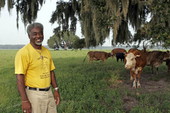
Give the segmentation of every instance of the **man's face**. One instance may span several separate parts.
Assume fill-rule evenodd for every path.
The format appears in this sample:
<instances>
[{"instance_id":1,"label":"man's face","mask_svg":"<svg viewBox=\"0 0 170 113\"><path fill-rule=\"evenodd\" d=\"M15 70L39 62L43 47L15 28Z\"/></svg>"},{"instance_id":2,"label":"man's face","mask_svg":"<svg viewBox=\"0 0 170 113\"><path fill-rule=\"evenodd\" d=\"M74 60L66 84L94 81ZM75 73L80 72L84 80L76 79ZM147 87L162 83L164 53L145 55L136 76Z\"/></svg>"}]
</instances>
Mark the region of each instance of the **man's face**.
<instances>
[{"instance_id":1,"label":"man's face","mask_svg":"<svg viewBox=\"0 0 170 113\"><path fill-rule=\"evenodd\" d=\"M29 34L30 42L35 45L39 45L37 46L41 45L42 45L42 44L44 37L42 29L38 27L34 27L36 28L33 28Z\"/></svg>"}]
</instances>

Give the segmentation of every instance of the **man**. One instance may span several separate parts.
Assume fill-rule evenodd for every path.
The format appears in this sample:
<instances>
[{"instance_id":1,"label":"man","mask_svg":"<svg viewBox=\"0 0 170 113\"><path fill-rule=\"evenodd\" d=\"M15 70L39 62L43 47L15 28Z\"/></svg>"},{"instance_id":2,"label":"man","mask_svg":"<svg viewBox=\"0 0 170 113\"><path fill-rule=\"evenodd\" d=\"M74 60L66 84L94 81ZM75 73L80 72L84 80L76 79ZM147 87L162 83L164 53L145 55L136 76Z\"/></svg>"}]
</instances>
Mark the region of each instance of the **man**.
<instances>
[{"instance_id":1,"label":"man","mask_svg":"<svg viewBox=\"0 0 170 113\"><path fill-rule=\"evenodd\" d=\"M43 38L44 40L43 29L43 25L40 23L33 23L28 26L27 29L28 36L30 40L30 43L25 46L18 51L15 58L15 72L17 80L17 84L18 90L20 94L22 102L22 109L24 113L57 113L56 106L57 105L59 104L60 100L60 96L59 94L54 71L55 67L50 53L49 50L42 46ZM54 89L54 93L53 95L50 87L51 85Z\"/></svg>"}]
</instances>

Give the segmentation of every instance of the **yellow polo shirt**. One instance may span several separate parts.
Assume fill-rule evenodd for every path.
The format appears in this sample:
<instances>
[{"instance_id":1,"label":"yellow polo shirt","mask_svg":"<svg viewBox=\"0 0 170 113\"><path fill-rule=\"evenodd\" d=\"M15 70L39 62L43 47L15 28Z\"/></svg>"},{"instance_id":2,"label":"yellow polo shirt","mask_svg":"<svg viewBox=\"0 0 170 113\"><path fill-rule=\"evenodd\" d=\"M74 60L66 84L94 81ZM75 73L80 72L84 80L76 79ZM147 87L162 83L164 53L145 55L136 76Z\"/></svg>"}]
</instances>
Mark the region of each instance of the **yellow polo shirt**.
<instances>
[{"instance_id":1,"label":"yellow polo shirt","mask_svg":"<svg viewBox=\"0 0 170 113\"><path fill-rule=\"evenodd\" d=\"M33 48L34 47L30 44L27 44L27 45L20 49L17 53L15 57L15 74L24 74L25 78L25 85L30 87L43 88L49 87L51 83L50 71L54 70L55 68L51 55L49 51L49 50L42 46L42 49L40 50Z\"/></svg>"}]
</instances>

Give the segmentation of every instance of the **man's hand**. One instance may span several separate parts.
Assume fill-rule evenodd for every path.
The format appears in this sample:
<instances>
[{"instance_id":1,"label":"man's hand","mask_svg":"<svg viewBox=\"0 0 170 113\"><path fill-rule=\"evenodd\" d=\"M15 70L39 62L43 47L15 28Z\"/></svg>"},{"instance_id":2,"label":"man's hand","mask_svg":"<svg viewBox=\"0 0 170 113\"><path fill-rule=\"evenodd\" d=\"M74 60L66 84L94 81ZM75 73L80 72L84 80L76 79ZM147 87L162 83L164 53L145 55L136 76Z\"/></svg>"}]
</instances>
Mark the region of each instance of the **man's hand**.
<instances>
[{"instance_id":1,"label":"man's hand","mask_svg":"<svg viewBox=\"0 0 170 113\"><path fill-rule=\"evenodd\" d=\"M31 103L28 101L22 101L22 111L25 113L31 113L32 111L31 107Z\"/></svg>"},{"instance_id":2,"label":"man's hand","mask_svg":"<svg viewBox=\"0 0 170 113\"><path fill-rule=\"evenodd\" d=\"M59 105L60 101L60 96L58 91L54 91L54 97L56 105Z\"/></svg>"}]
</instances>

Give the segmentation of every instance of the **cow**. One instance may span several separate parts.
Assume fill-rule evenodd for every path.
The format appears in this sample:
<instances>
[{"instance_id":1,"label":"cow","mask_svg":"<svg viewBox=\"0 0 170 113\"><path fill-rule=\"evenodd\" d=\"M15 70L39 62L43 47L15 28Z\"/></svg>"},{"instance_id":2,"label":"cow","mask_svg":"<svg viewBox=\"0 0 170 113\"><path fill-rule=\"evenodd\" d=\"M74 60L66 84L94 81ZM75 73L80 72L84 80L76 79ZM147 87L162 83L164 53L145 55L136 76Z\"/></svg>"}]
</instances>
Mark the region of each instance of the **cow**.
<instances>
[{"instance_id":1,"label":"cow","mask_svg":"<svg viewBox=\"0 0 170 113\"><path fill-rule=\"evenodd\" d=\"M170 59L166 59L168 60L165 60L167 68L168 68L168 72L170 72Z\"/></svg>"},{"instance_id":2,"label":"cow","mask_svg":"<svg viewBox=\"0 0 170 113\"><path fill-rule=\"evenodd\" d=\"M127 53L127 51L125 49L121 48L114 48L111 52L112 56L115 56L117 52L118 53Z\"/></svg>"},{"instance_id":3,"label":"cow","mask_svg":"<svg viewBox=\"0 0 170 113\"><path fill-rule=\"evenodd\" d=\"M170 52L168 51L151 51L147 52L147 66L151 66L152 70L152 75L154 72L154 68L156 68L156 74L158 74L158 68L165 60L170 59Z\"/></svg>"},{"instance_id":4,"label":"cow","mask_svg":"<svg viewBox=\"0 0 170 113\"><path fill-rule=\"evenodd\" d=\"M130 77L132 81L133 79L133 83L132 87L134 88L138 88L141 87L140 82L140 77L143 69L146 65L146 53L144 51L136 49L130 49L125 56L125 62L124 60L125 64L125 68L129 70L130 70Z\"/></svg>"},{"instance_id":5,"label":"cow","mask_svg":"<svg viewBox=\"0 0 170 113\"><path fill-rule=\"evenodd\" d=\"M122 61L124 61L125 55L125 53L116 53L116 58L118 63L119 59Z\"/></svg>"},{"instance_id":6,"label":"cow","mask_svg":"<svg viewBox=\"0 0 170 113\"><path fill-rule=\"evenodd\" d=\"M89 57L89 62L94 60L97 61L99 60L104 61L113 55L110 54L112 53L108 53L103 51L89 51L86 56L88 55ZM85 57L84 62L86 58L87 57Z\"/></svg>"}]
</instances>

